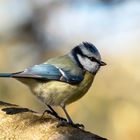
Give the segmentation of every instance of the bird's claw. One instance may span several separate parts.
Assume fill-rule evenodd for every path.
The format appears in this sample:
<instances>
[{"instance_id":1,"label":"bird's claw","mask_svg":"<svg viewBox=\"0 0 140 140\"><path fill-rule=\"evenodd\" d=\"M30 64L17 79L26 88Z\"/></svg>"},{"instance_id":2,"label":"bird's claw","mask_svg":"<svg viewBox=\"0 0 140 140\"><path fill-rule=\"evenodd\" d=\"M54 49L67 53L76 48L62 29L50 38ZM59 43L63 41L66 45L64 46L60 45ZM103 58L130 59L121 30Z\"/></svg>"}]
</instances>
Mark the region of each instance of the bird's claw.
<instances>
[{"instance_id":1,"label":"bird's claw","mask_svg":"<svg viewBox=\"0 0 140 140\"><path fill-rule=\"evenodd\" d=\"M77 123L75 124L71 124L73 127L83 129L85 128L83 124L79 124Z\"/></svg>"},{"instance_id":2,"label":"bird's claw","mask_svg":"<svg viewBox=\"0 0 140 140\"><path fill-rule=\"evenodd\" d=\"M84 129L84 125L82 124L75 123L77 124L66 122L68 121L60 121L59 123L58 121L57 127L64 126L71 126L75 128Z\"/></svg>"},{"instance_id":3,"label":"bird's claw","mask_svg":"<svg viewBox=\"0 0 140 140\"><path fill-rule=\"evenodd\" d=\"M68 121L64 118L59 116L55 117L59 119L59 121L66 122Z\"/></svg>"}]
</instances>

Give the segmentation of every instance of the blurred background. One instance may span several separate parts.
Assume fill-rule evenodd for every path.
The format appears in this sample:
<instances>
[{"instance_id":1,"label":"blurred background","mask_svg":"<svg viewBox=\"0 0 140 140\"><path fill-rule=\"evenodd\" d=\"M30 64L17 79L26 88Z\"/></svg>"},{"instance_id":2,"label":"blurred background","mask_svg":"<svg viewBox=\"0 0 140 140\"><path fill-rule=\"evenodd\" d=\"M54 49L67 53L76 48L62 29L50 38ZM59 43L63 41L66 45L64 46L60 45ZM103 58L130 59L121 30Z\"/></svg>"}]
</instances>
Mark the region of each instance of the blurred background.
<instances>
[{"instance_id":1,"label":"blurred background","mask_svg":"<svg viewBox=\"0 0 140 140\"><path fill-rule=\"evenodd\" d=\"M92 42L99 50L102 55L103 61L107 62L107 66L102 68L96 77L94 83L87 94L81 99L79 101L72 104L67 108L73 119L76 122L84 124L87 130L98 134L112 140L140 140L140 60L140 0L58 0L1 0L0 3L0 72L16 72L24 69L27 67L44 62L48 58L63 54L67 52L76 45L84 41ZM20 105L21 106L30 108L36 111L42 112L45 108L29 91L28 87L13 79L6 79L0 78L0 100ZM59 108L59 112L63 114Z\"/></svg>"}]
</instances>

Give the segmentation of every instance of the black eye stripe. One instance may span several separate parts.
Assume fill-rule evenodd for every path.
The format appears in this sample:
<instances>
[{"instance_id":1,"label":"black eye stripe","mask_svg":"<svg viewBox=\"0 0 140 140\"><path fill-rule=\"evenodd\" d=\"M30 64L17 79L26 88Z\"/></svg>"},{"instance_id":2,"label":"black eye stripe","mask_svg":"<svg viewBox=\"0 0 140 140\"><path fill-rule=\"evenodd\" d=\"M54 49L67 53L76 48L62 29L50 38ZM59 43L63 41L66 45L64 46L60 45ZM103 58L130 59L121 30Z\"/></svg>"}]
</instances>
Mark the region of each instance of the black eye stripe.
<instances>
[{"instance_id":1,"label":"black eye stripe","mask_svg":"<svg viewBox=\"0 0 140 140\"><path fill-rule=\"evenodd\" d=\"M93 57L87 57L92 61L98 61Z\"/></svg>"},{"instance_id":2,"label":"black eye stripe","mask_svg":"<svg viewBox=\"0 0 140 140\"><path fill-rule=\"evenodd\" d=\"M93 57L88 57L90 60L94 62L94 61L98 63L100 62L95 58Z\"/></svg>"},{"instance_id":3,"label":"black eye stripe","mask_svg":"<svg viewBox=\"0 0 140 140\"><path fill-rule=\"evenodd\" d=\"M96 62L100 64L100 61L93 57L89 57L83 54L83 56L89 59L93 62Z\"/></svg>"}]
</instances>

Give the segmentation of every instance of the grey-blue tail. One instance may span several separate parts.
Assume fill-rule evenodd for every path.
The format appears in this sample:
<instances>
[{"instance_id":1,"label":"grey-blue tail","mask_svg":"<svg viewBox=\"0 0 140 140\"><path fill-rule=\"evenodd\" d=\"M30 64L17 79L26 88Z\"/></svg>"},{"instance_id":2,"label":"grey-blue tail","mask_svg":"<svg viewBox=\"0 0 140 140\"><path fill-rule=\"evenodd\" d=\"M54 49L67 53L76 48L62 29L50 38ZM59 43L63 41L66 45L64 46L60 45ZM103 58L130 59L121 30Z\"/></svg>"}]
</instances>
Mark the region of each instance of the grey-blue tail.
<instances>
[{"instance_id":1,"label":"grey-blue tail","mask_svg":"<svg viewBox=\"0 0 140 140\"><path fill-rule=\"evenodd\" d=\"M25 77L21 75L21 76L18 75L24 71L19 71L21 72L11 73L0 73L0 77L4 77L8 78L13 77Z\"/></svg>"},{"instance_id":2,"label":"grey-blue tail","mask_svg":"<svg viewBox=\"0 0 140 140\"><path fill-rule=\"evenodd\" d=\"M13 75L13 73L0 73L0 77L12 77Z\"/></svg>"}]
</instances>

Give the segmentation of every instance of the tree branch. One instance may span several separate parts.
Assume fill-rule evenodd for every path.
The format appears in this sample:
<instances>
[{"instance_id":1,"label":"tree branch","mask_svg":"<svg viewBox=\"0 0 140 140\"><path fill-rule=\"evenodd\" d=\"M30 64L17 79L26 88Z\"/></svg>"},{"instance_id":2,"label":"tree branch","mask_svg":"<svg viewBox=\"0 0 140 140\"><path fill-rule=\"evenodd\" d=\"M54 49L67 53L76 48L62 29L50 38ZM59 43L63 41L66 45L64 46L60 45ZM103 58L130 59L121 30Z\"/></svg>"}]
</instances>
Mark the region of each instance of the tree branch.
<instances>
[{"instance_id":1,"label":"tree branch","mask_svg":"<svg viewBox=\"0 0 140 140\"><path fill-rule=\"evenodd\" d=\"M42 115L26 108L22 108L16 105L11 104L3 102L0 101L0 139L28 140L108 140L106 139L86 131L76 128L74 128L70 126L57 127L57 125L59 121L49 115L46 115L43 117L40 116Z\"/></svg>"}]
</instances>

